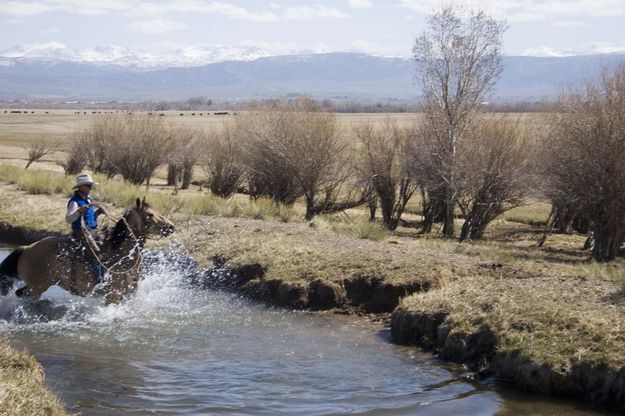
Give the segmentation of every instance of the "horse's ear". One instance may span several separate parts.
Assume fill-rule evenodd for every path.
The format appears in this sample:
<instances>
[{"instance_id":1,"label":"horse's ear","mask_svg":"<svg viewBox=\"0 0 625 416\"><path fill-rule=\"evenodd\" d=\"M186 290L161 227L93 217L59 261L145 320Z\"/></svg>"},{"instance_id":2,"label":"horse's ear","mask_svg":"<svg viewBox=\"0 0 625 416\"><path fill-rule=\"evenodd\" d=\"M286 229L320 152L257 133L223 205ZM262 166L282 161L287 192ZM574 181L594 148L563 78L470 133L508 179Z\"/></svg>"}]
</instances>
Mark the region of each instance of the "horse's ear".
<instances>
[{"instance_id":1,"label":"horse's ear","mask_svg":"<svg viewBox=\"0 0 625 416\"><path fill-rule=\"evenodd\" d=\"M141 202L139 198L137 198L136 201L136 207L139 208L141 207Z\"/></svg>"},{"instance_id":2,"label":"horse's ear","mask_svg":"<svg viewBox=\"0 0 625 416\"><path fill-rule=\"evenodd\" d=\"M145 199L146 200L145 196L144 196L141 202L142 206L145 207L146 207L146 203Z\"/></svg>"}]
</instances>

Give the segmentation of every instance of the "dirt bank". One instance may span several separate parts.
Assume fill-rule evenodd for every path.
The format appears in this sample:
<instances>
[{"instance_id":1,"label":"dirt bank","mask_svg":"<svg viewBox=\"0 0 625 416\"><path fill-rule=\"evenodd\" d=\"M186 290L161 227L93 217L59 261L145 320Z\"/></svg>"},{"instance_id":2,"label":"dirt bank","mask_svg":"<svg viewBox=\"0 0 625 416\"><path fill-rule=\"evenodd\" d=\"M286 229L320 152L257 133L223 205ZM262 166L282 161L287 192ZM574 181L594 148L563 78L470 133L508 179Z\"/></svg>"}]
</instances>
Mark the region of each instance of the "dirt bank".
<instances>
[{"instance_id":1,"label":"dirt bank","mask_svg":"<svg viewBox=\"0 0 625 416\"><path fill-rule=\"evenodd\" d=\"M46 237L51 236L61 236L62 233L53 231L32 229L28 227L18 226L13 225L4 221L0 220L0 241L4 243L16 245L27 245Z\"/></svg>"}]
</instances>

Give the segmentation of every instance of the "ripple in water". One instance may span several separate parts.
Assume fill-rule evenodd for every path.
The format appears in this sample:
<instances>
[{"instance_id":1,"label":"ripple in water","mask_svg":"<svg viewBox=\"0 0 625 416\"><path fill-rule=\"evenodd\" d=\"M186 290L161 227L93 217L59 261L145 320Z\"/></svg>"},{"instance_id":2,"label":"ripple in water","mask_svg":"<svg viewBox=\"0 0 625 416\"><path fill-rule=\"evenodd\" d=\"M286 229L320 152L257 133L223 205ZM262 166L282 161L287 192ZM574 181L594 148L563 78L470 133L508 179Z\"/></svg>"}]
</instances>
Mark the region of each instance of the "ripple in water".
<instances>
[{"instance_id":1,"label":"ripple in water","mask_svg":"<svg viewBox=\"0 0 625 416\"><path fill-rule=\"evenodd\" d=\"M32 352L45 367L47 384L68 406L70 411L102 415L179 414L330 415L351 413L370 415L448 415L452 414L491 415L507 410L512 414L572 414L573 408L565 404L542 400L527 404L527 397L517 395L505 400L494 388L465 382L428 355L390 344L385 334L359 318L317 315L269 308L249 302L232 294L198 288L191 284L189 263L170 253L152 253L136 295L122 304L105 306L100 299L75 297L55 286L45 293L43 303L33 304L9 295L0 299L0 329L13 345Z\"/></svg>"}]
</instances>

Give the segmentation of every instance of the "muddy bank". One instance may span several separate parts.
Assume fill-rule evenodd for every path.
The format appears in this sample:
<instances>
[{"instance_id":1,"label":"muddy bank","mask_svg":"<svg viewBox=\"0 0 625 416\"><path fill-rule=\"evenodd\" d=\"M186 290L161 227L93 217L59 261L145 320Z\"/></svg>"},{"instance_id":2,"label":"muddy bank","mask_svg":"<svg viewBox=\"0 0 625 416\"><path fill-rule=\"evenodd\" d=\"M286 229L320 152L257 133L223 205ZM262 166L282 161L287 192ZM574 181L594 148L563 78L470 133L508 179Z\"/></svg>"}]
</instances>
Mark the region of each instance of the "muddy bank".
<instances>
[{"instance_id":1,"label":"muddy bank","mask_svg":"<svg viewBox=\"0 0 625 416\"><path fill-rule=\"evenodd\" d=\"M380 277L352 277L335 281L317 278L307 283L305 279L298 281L291 281L274 278L266 278L266 268L260 263L247 264L230 268L226 265L218 263L216 269L210 269L200 273L203 284L215 288L231 290L244 295L251 299L293 309L307 309L315 311L333 310L340 313L357 313L380 314L392 312L397 306L401 298L416 292L427 290L433 285L432 281L398 282L388 282Z\"/></svg>"}]
</instances>

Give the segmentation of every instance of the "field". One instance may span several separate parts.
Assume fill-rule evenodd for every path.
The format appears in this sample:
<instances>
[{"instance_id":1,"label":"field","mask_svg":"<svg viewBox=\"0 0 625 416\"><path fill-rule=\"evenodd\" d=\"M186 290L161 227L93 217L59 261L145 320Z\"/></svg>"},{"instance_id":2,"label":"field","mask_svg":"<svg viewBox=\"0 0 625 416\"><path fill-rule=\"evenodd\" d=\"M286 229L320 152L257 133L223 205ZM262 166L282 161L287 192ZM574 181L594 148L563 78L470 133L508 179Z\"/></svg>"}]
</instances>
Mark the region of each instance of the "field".
<instances>
[{"instance_id":1,"label":"field","mask_svg":"<svg viewBox=\"0 0 625 416\"><path fill-rule=\"evenodd\" d=\"M366 220L366 210L359 208L340 214L320 216L308 223L303 220L304 206L279 207L265 200L253 202L241 194L224 201L195 187L176 196L163 183L164 172L160 171L155 185L149 189L99 177L98 199L121 208L146 193L156 208L173 218L178 226L177 237L201 266L209 267L218 258L234 269L256 264L263 268L263 276L253 275L240 290L260 289L270 300L291 307L312 306L309 288L317 280L336 291L341 311L354 307L361 312L392 312L399 297L406 295L392 317L395 340L438 350L446 359L477 364L480 369L511 379L525 389L566 396L576 395L598 402L614 404L625 391L619 383L599 395L625 363L625 308L623 260L604 265L590 261L588 253L581 250L585 236L552 234L543 249L536 246L551 208L545 201L529 200L522 206L509 211L490 225L483 241L468 244L442 238L438 233L420 234L414 225L420 220L418 199L411 200L402 225L392 233ZM60 231L66 229L61 217L72 178L65 178L56 162L64 155L59 151L24 172L26 152L22 146L35 139L65 145L72 132L85 128L96 114L77 115L71 110L33 110L35 114L11 114L0 111L0 219L15 226ZM165 119L175 125L208 129L220 127L223 120L235 116L193 115L189 112L165 112ZM382 115L340 114L340 123L347 128L368 121L380 123L390 116L407 125L418 116L405 114ZM524 114L521 120L538 129L545 115ZM372 292L357 305L354 281ZM35 208L40 215L35 219L29 214ZM377 292L385 299L373 302ZM386 297L390 292L396 295L390 302Z\"/></svg>"}]
</instances>

